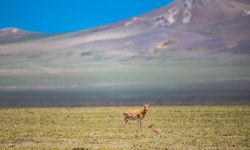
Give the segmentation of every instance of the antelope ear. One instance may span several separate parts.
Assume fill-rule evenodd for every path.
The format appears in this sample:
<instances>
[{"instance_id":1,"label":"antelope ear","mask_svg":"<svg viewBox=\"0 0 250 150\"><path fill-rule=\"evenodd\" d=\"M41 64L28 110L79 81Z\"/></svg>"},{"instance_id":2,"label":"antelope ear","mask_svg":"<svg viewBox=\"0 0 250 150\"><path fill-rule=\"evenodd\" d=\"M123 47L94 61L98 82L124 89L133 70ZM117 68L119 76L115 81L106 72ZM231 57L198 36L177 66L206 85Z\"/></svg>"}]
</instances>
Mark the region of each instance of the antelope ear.
<instances>
[{"instance_id":1,"label":"antelope ear","mask_svg":"<svg viewBox=\"0 0 250 150\"><path fill-rule=\"evenodd\" d=\"M149 102L147 104L149 107Z\"/></svg>"}]
</instances>

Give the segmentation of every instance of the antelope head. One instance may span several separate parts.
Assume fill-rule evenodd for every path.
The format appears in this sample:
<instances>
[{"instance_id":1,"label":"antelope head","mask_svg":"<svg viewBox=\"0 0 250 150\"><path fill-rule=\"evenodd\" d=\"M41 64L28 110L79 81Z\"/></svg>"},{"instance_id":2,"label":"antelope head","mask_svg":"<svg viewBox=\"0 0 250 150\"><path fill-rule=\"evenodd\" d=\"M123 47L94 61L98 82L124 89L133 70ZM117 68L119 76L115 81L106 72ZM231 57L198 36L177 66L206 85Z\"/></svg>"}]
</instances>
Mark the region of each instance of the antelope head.
<instances>
[{"instance_id":1,"label":"antelope head","mask_svg":"<svg viewBox=\"0 0 250 150\"><path fill-rule=\"evenodd\" d=\"M144 104L144 110L147 112L149 108L149 102L146 104Z\"/></svg>"}]
</instances>

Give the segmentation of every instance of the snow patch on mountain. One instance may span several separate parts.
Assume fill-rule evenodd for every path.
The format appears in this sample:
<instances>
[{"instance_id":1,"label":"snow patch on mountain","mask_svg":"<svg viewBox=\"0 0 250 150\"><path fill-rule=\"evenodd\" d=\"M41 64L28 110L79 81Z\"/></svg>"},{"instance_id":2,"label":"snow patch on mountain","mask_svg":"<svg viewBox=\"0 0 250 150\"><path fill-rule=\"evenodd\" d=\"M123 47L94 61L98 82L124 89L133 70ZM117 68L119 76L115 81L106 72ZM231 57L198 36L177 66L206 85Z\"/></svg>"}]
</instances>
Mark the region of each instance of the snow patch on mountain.
<instances>
[{"instance_id":1,"label":"snow patch on mountain","mask_svg":"<svg viewBox=\"0 0 250 150\"><path fill-rule=\"evenodd\" d=\"M191 22L192 16L191 9L192 11L193 4L193 0L186 0L184 1L185 9L183 13L183 17L182 22L183 24L187 24Z\"/></svg>"},{"instance_id":2,"label":"snow patch on mountain","mask_svg":"<svg viewBox=\"0 0 250 150\"><path fill-rule=\"evenodd\" d=\"M179 11L179 9L177 8L171 8L173 9L169 9L166 15L163 15L156 18L156 22L154 26L155 27L164 27L172 25L176 22L175 16L178 15Z\"/></svg>"},{"instance_id":3,"label":"snow patch on mountain","mask_svg":"<svg viewBox=\"0 0 250 150\"><path fill-rule=\"evenodd\" d=\"M17 28L13 28L9 27L11 28L6 28L0 29L0 32L5 32L8 33L6 32L10 33L14 33L23 32L23 30Z\"/></svg>"},{"instance_id":4,"label":"snow patch on mountain","mask_svg":"<svg viewBox=\"0 0 250 150\"><path fill-rule=\"evenodd\" d=\"M132 19L126 22L125 23L125 27L126 27L136 24L139 20L139 18L137 17L133 17Z\"/></svg>"},{"instance_id":5,"label":"snow patch on mountain","mask_svg":"<svg viewBox=\"0 0 250 150\"><path fill-rule=\"evenodd\" d=\"M250 10L244 10L243 13L244 16L249 16L250 14Z\"/></svg>"}]
</instances>

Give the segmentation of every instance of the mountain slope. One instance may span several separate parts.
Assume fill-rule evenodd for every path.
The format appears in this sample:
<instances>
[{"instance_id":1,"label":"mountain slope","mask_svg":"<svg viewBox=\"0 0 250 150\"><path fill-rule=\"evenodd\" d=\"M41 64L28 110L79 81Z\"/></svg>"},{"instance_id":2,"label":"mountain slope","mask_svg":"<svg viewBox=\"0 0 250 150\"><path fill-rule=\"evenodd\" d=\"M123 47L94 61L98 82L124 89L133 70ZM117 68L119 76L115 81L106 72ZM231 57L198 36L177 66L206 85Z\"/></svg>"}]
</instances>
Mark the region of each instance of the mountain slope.
<instances>
[{"instance_id":1,"label":"mountain slope","mask_svg":"<svg viewBox=\"0 0 250 150\"><path fill-rule=\"evenodd\" d=\"M70 51L74 50L80 58L86 53L90 54L89 51L98 54L103 55L103 57L116 60L117 55L127 55L120 59L139 59L142 57L149 57L153 59L165 55L165 52L180 50L202 50L206 53L210 54L216 52L227 52L243 54L250 52L249 48L250 32L249 28L250 24L250 5L248 1L220 0L177 0L167 6L140 16L110 25L84 31L57 35L39 40L26 43L15 44L4 46L0 46L0 52L3 53L4 49L11 49L11 53L15 51L19 51L21 52L36 49L56 51L57 50L61 50L61 52ZM4 40L9 40L13 41L12 35L10 38L4 38ZM18 40L19 35L13 40Z\"/></svg>"},{"instance_id":2,"label":"mountain slope","mask_svg":"<svg viewBox=\"0 0 250 150\"><path fill-rule=\"evenodd\" d=\"M144 98L149 96L155 99L192 99L209 100L213 99L242 100L249 102L250 84L250 29L250 3L246 0L176 0L171 4L156 10L139 16L101 27L76 32L52 35L47 35L37 39L29 38L23 41L15 42L11 39L9 43L0 44L0 92L13 91L45 90L66 91L70 93L71 90L76 91L76 99L115 99ZM4 93L5 99L13 99L8 94ZM52 98L58 99L50 93ZM3 39L9 41L8 37ZM27 99L32 99L33 95Z\"/></svg>"}]
</instances>

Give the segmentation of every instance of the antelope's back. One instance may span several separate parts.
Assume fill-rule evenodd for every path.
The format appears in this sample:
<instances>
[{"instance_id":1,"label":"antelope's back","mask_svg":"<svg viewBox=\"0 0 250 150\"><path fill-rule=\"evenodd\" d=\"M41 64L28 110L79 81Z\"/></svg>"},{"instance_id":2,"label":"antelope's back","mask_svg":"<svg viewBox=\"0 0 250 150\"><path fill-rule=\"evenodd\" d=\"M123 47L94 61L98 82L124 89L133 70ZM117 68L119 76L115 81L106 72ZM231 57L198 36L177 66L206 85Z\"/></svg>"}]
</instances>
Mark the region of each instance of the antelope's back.
<instances>
[{"instance_id":1,"label":"antelope's back","mask_svg":"<svg viewBox=\"0 0 250 150\"><path fill-rule=\"evenodd\" d=\"M133 110L128 110L123 112L123 116L124 115L129 119L136 119L139 114L140 114L141 110L139 109L135 109Z\"/></svg>"}]
</instances>

